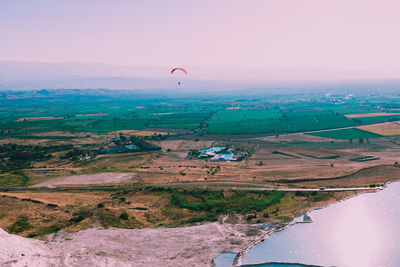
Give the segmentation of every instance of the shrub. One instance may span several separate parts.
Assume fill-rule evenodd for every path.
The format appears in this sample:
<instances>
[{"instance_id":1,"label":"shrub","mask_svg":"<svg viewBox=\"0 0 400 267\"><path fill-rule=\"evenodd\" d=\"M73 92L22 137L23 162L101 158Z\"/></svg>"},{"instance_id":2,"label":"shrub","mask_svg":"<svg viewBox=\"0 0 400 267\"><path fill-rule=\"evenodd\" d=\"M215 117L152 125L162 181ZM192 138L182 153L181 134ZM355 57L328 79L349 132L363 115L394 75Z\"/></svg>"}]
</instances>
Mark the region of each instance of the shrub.
<instances>
[{"instance_id":1,"label":"shrub","mask_svg":"<svg viewBox=\"0 0 400 267\"><path fill-rule=\"evenodd\" d=\"M69 220L74 223L78 223L85 219L85 216L82 214L79 215L74 217Z\"/></svg>"},{"instance_id":2,"label":"shrub","mask_svg":"<svg viewBox=\"0 0 400 267\"><path fill-rule=\"evenodd\" d=\"M15 223L11 225L9 229L11 233L19 233L23 232L32 228L32 226L29 222L29 221L28 217L24 216L20 216Z\"/></svg>"},{"instance_id":3,"label":"shrub","mask_svg":"<svg viewBox=\"0 0 400 267\"><path fill-rule=\"evenodd\" d=\"M247 216L247 220L249 221L258 217L257 216L256 214L252 214Z\"/></svg>"},{"instance_id":4,"label":"shrub","mask_svg":"<svg viewBox=\"0 0 400 267\"><path fill-rule=\"evenodd\" d=\"M296 191L295 194L295 196L306 197L308 197L316 195L318 193L315 191L310 191L312 192L306 191Z\"/></svg>"},{"instance_id":5,"label":"shrub","mask_svg":"<svg viewBox=\"0 0 400 267\"><path fill-rule=\"evenodd\" d=\"M89 217L93 215L93 212L89 210L81 210L73 214L75 216L70 219L70 222L74 223L78 223L85 219L85 218Z\"/></svg>"},{"instance_id":6,"label":"shrub","mask_svg":"<svg viewBox=\"0 0 400 267\"><path fill-rule=\"evenodd\" d=\"M258 212L265 209L271 205L279 203L281 198L286 194L282 192L254 192L234 191L230 196L224 196L224 192L206 191L196 190L198 191L180 191L172 192L171 197L171 204L177 207L205 213L207 220L216 219L219 215L232 213L247 214L251 212Z\"/></svg>"},{"instance_id":7,"label":"shrub","mask_svg":"<svg viewBox=\"0 0 400 267\"><path fill-rule=\"evenodd\" d=\"M42 228L39 232L38 235L46 235L57 232L62 228L60 225L54 224L56 225L52 225L47 227Z\"/></svg>"},{"instance_id":8,"label":"shrub","mask_svg":"<svg viewBox=\"0 0 400 267\"><path fill-rule=\"evenodd\" d=\"M111 211L107 209L100 209L97 215L97 218L101 225L106 228L111 226L112 227L120 227L120 219Z\"/></svg>"},{"instance_id":9,"label":"shrub","mask_svg":"<svg viewBox=\"0 0 400 267\"><path fill-rule=\"evenodd\" d=\"M129 219L129 215L125 212L124 212L118 217L122 220L128 220Z\"/></svg>"},{"instance_id":10,"label":"shrub","mask_svg":"<svg viewBox=\"0 0 400 267\"><path fill-rule=\"evenodd\" d=\"M140 210L149 210L147 208L141 207L136 207L133 209Z\"/></svg>"},{"instance_id":11,"label":"shrub","mask_svg":"<svg viewBox=\"0 0 400 267\"><path fill-rule=\"evenodd\" d=\"M314 195L312 199L312 201L316 202L328 200L330 197L330 196L329 192L322 192L324 193L319 193Z\"/></svg>"}]
</instances>

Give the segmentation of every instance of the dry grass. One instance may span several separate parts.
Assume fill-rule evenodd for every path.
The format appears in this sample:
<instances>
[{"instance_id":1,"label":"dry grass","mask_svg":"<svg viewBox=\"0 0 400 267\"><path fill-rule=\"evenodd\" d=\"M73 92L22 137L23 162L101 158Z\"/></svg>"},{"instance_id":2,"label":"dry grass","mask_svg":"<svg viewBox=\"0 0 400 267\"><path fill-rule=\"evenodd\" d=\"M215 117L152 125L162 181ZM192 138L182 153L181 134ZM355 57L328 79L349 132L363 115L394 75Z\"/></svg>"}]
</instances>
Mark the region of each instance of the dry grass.
<instances>
[{"instance_id":1,"label":"dry grass","mask_svg":"<svg viewBox=\"0 0 400 267\"><path fill-rule=\"evenodd\" d=\"M178 225L183 221L189 220L197 214L184 209L174 208L170 207L170 193L146 191L132 191L104 192L100 191L86 192L9 192L0 194L0 228L11 231L11 226L22 216L27 218L29 227L17 234L25 236L42 235L58 229L67 229L71 231L77 231L95 226L101 225L105 227L138 228L142 228L156 226L160 224L169 225L169 224ZM120 219L121 213L128 213L128 219ZM99 208L99 203L103 204Z\"/></svg>"},{"instance_id":2,"label":"dry grass","mask_svg":"<svg viewBox=\"0 0 400 267\"><path fill-rule=\"evenodd\" d=\"M193 149L198 149L207 148L211 146L216 145L217 141L207 140L201 140L197 141L191 140L166 140L160 142L160 145L164 150L169 149L173 151L187 151Z\"/></svg>"},{"instance_id":3,"label":"dry grass","mask_svg":"<svg viewBox=\"0 0 400 267\"><path fill-rule=\"evenodd\" d=\"M307 181L301 181L297 182L294 180L291 181L291 185L297 186L314 187L318 187L322 186L327 187L348 187L353 185L356 186L360 186L381 185L387 182L395 181L400 179L400 167L393 165L384 165L382 166L374 166L362 169L350 174L337 177L332 177L335 179L322 179Z\"/></svg>"},{"instance_id":4,"label":"dry grass","mask_svg":"<svg viewBox=\"0 0 400 267\"><path fill-rule=\"evenodd\" d=\"M28 121L35 121L46 120L50 120L63 119L63 117L23 117L25 118L21 118L15 121L19 122L27 120Z\"/></svg>"},{"instance_id":5,"label":"dry grass","mask_svg":"<svg viewBox=\"0 0 400 267\"><path fill-rule=\"evenodd\" d=\"M356 128L370 132L384 136L393 136L400 135L400 126L398 123L394 123L388 122L386 123L382 123L378 124L368 125L356 127Z\"/></svg>"},{"instance_id":6,"label":"dry grass","mask_svg":"<svg viewBox=\"0 0 400 267\"><path fill-rule=\"evenodd\" d=\"M262 140L270 142L277 142L275 143L284 142L291 142L295 141L306 142L329 142L336 139L332 139L323 137L308 135L300 133L295 133L297 134L293 134L281 135L277 137L275 136L271 136L263 138L262 139Z\"/></svg>"},{"instance_id":7,"label":"dry grass","mask_svg":"<svg viewBox=\"0 0 400 267\"><path fill-rule=\"evenodd\" d=\"M32 179L34 183L41 182L66 174L71 170L77 173L120 172L134 172L136 182L146 184L191 181L200 181L223 180L265 182L286 179L315 179L335 177L347 175L364 168L378 165L391 164L398 160L399 149L393 143L386 139L374 140L369 144L351 144L347 141L339 142L329 146L313 145L321 143L313 138L302 135L291 135L266 140L258 139L254 140L255 144L249 144L245 141L230 142L234 145L255 147L255 151L250 158L241 162L208 162L197 158L191 159L186 158L188 150L204 148L214 145L223 145L223 143L212 140L167 140L159 142L163 150L171 149L170 153L158 151L102 155L97 158L82 165L63 165L57 160L34 164L38 169L30 169L25 171ZM359 162L349 161L349 159L369 155L380 157L380 160L365 162ZM312 140L311 145L291 145L290 142L297 141L307 142ZM279 151L292 156L273 153ZM46 168L39 168L43 164L46 164ZM337 156L336 158L327 158Z\"/></svg>"},{"instance_id":8,"label":"dry grass","mask_svg":"<svg viewBox=\"0 0 400 267\"><path fill-rule=\"evenodd\" d=\"M102 155L94 160L76 163L60 160L56 157L46 162L37 162L33 164L34 168L23 170L30 177L29 186L38 183L71 174L89 174L103 172L131 172L135 177L135 183L141 184L166 183L170 182L223 180L234 181L268 182L286 179L315 179L336 177L347 175L367 167L382 165L391 165L398 160L399 147L393 139L389 140L384 138L375 140L371 140L369 144L350 143L346 141L336 141L332 144L323 138L299 134L285 136L239 140L235 141L218 141L217 137L211 139L174 140L170 139L157 142L165 152L160 151L113 154ZM196 158L190 159L186 158L188 151L192 149L198 149L224 144L250 149L245 151L252 151L251 157L241 162L209 162ZM21 144L79 144L92 142L96 143L105 142L109 139L102 136L97 137L62 140L36 140L3 139L0 143L16 143L16 140ZM361 157L370 155L379 157L380 160L365 162L357 162L349 161L350 158ZM289 156L273 153L279 151L293 156ZM321 139L325 141L326 145L322 144ZM338 158L327 159L334 156Z\"/></svg>"},{"instance_id":9,"label":"dry grass","mask_svg":"<svg viewBox=\"0 0 400 267\"><path fill-rule=\"evenodd\" d=\"M152 113L152 115L167 115L176 114L173 112L168 112L164 113Z\"/></svg>"},{"instance_id":10,"label":"dry grass","mask_svg":"<svg viewBox=\"0 0 400 267\"><path fill-rule=\"evenodd\" d=\"M108 193L97 191L92 192L78 192L80 193L72 192L11 192L1 193L1 195L10 196L16 197L20 199L32 199L40 201L47 204L51 203L63 207L74 205L94 205L98 203L110 194Z\"/></svg>"},{"instance_id":11,"label":"dry grass","mask_svg":"<svg viewBox=\"0 0 400 267\"><path fill-rule=\"evenodd\" d=\"M97 113L93 114L78 114L74 115L79 117L80 116L101 116L110 115L108 114L100 113Z\"/></svg>"},{"instance_id":12,"label":"dry grass","mask_svg":"<svg viewBox=\"0 0 400 267\"><path fill-rule=\"evenodd\" d=\"M0 228L13 232L12 225L22 217L26 218L28 227L17 233L23 236L29 236L42 235L62 229L66 229L70 231L77 231L101 225L105 227L134 228L143 228L164 225L177 226L197 218L202 218L207 215L202 211L193 211L171 204L171 191L136 190L123 190L114 192L93 191L87 192L76 191L72 192L14 192L0 193ZM298 195L294 193L288 193L284 195L280 202L269 206L265 209L257 212L256 219L265 223L293 217L294 214L298 214L310 209L327 204L354 194L354 192L320 192L315 195L310 194ZM247 217L233 215L231 219L241 223ZM227 197L234 192L224 191ZM246 222L255 223L255 218ZM126 217L121 219L122 213L126 213ZM256 214L253 210L250 214ZM265 217L266 212L269 216Z\"/></svg>"}]
</instances>

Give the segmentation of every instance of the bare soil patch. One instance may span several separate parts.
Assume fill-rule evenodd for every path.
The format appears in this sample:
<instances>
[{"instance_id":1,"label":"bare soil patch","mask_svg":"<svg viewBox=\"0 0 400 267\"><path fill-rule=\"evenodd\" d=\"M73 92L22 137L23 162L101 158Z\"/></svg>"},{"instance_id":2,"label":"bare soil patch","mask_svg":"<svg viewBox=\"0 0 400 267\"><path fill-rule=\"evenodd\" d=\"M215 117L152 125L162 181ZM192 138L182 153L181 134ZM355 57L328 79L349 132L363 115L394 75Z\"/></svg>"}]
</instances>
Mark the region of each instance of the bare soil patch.
<instances>
[{"instance_id":1,"label":"bare soil patch","mask_svg":"<svg viewBox=\"0 0 400 267\"><path fill-rule=\"evenodd\" d=\"M384 136L393 136L400 135L400 124L396 123L386 122L388 123L382 123L378 124L368 125L356 127L356 128L367 131Z\"/></svg>"},{"instance_id":2,"label":"bare soil patch","mask_svg":"<svg viewBox=\"0 0 400 267\"><path fill-rule=\"evenodd\" d=\"M167 115L176 114L173 112L167 112L163 113L152 113L152 115Z\"/></svg>"},{"instance_id":3,"label":"bare soil patch","mask_svg":"<svg viewBox=\"0 0 400 267\"><path fill-rule=\"evenodd\" d=\"M63 117L23 117L25 118L21 118L15 121L19 122L27 120L27 121L31 121L48 120L52 120L63 119Z\"/></svg>"},{"instance_id":4,"label":"bare soil patch","mask_svg":"<svg viewBox=\"0 0 400 267\"><path fill-rule=\"evenodd\" d=\"M191 140L166 140L160 142L160 146L165 150L169 149L173 151L180 151L185 150L183 151L188 151L192 149L198 149L207 148L212 146L217 143L215 142L217 141L201 140L197 141Z\"/></svg>"},{"instance_id":5,"label":"bare soil patch","mask_svg":"<svg viewBox=\"0 0 400 267\"><path fill-rule=\"evenodd\" d=\"M239 252L242 248L250 245L252 241L259 239L266 235L266 231L252 226L239 224L235 225L229 224L209 223L203 225L175 228L152 228L136 230L124 229L90 229L74 233L62 232L47 237L48 243L42 241L24 238L8 234L0 229L0 265L5 266L45 265L82 266L205 266L212 266L212 259L225 251Z\"/></svg>"},{"instance_id":6,"label":"bare soil patch","mask_svg":"<svg viewBox=\"0 0 400 267\"><path fill-rule=\"evenodd\" d=\"M67 176L60 177L33 185L32 187L54 187L64 185L76 185L99 184L116 184L127 183L137 181L134 178L135 174L131 173L122 173L105 172L101 173L91 174L86 174Z\"/></svg>"},{"instance_id":7,"label":"bare soil patch","mask_svg":"<svg viewBox=\"0 0 400 267\"><path fill-rule=\"evenodd\" d=\"M97 113L93 114L78 114L74 115L79 117L80 116L101 116L110 115L108 114L100 113Z\"/></svg>"}]
</instances>

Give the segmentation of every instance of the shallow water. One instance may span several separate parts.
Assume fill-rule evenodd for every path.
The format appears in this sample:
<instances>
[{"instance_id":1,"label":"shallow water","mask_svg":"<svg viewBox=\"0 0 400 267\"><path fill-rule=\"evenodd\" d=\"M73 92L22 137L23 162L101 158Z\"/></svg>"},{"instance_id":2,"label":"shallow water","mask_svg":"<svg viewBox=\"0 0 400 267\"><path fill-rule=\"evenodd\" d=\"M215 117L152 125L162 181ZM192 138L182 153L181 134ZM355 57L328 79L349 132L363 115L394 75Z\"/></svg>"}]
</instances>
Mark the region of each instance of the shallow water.
<instances>
[{"instance_id":1,"label":"shallow water","mask_svg":"<svg viewBox=\"0 0 400 267\"><path fill-rule=\"evenodd\" d=\"M231 267L237 253L231 252L224 252L226 253L221 253L220 255L215 258L214 257L214 262L217 267Z\"/></svg>"},{"instance_id":2,"label":"shallow water","mask_svg":"<svg viewBox=\"0 0 400 267\"><path fill-rule=\"evenodd\" d=\"M274 233L271 237L249 250L242 260L242 264L256 264L272 262L295 263L324 266L361 266L366 267L375 266L400 266L400 183L395 183L376 193L366 193L319 210L315 210L308 213L314 223L295 224L282 231Z\"/></svg>"}]
</instances>

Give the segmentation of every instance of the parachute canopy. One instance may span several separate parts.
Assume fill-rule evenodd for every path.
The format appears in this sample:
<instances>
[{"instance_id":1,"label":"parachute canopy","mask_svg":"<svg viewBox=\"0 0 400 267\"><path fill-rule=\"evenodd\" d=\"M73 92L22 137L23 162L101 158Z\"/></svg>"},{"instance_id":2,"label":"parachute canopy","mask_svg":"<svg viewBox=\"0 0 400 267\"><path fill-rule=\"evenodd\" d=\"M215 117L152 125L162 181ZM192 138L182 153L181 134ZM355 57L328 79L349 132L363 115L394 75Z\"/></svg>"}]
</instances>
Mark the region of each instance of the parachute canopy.
<instances>
[{"instance_id":1,"label":"parachute canopy","mask_svg":"<svg viewBox=\"0 0 400 267\"><path fill-rule=\"evenodd\" d=\"M186 75L187 73L187 71L185 69L181 68L175 68L171 70L171 74L172 74L177 70L183 71Z\"/></svg>"}]
</instances>

